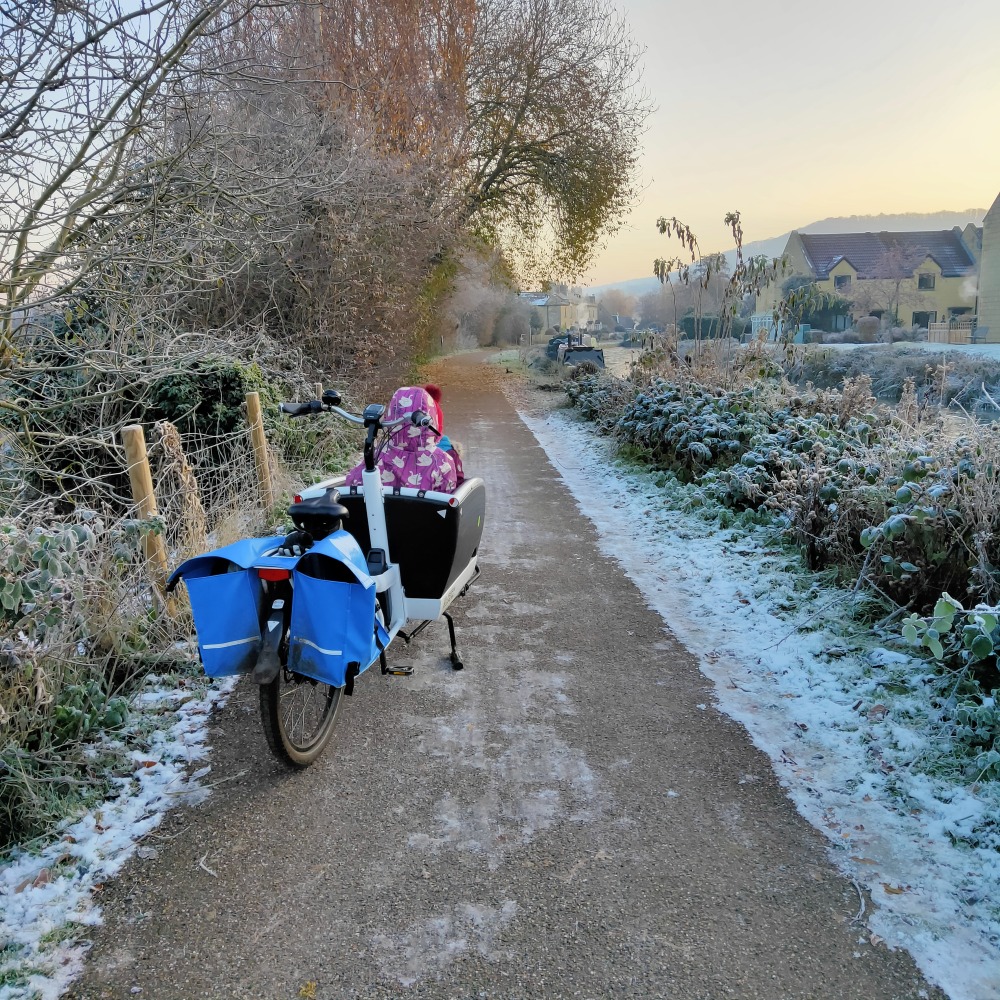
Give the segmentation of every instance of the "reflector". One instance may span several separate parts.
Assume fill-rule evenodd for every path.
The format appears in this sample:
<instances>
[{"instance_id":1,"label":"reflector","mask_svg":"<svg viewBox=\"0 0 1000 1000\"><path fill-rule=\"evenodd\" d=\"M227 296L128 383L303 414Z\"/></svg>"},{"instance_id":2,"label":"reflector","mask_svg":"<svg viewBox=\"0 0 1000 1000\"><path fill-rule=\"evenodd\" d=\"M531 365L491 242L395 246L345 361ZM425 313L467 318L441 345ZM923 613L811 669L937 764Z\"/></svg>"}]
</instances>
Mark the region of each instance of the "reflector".
<instances>
[{"instance_id":1,"label":"reflector","mask_svg":"<svg viewBox=\"0 0 1000 1000\"><path fill-rule=\"evenodd\" d=\"M257 568L257 574L260 579L269 582L276 582L289 579L291 575L290 571L281 569L267 568Z\"/></svg>"}]
</instances>

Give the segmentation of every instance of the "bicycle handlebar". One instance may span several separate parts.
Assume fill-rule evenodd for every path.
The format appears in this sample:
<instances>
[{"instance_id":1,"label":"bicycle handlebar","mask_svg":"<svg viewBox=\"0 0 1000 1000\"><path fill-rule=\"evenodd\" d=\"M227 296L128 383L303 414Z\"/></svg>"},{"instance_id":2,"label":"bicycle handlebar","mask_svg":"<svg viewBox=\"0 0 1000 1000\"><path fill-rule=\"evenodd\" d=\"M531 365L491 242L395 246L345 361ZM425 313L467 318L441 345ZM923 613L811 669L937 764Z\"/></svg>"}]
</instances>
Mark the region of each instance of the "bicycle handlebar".
<instances>
[{"instance_id":1,"label":"bicycle handlebar","mask_svg":"<svg viewBox=\"0 0 1000 1000\"><path fill-rule=\"evenodd\" d=\"M363 451L364 469L369 472L376 471L376 442L379 431L390 431L407 422L419 427L430 427L433 432L440 435L440 431L433 427L430 416L421 409L390 421L383 421L382 417L386 408L380 404L373 404L365 408L364 414L353 414L343 409L339 405L341 399L340 394L329 390L324 392L322 400L315 400L303 403L281 403L278 409L292 417L301 416L323 412L333 413L352 423L364 426L367 430Z\"/></svg>"},{"instance_id":2,"label":"bicycle handlebar","mask_svg":"<svg viewBox=\"0 0 1000 1000\"><path fill-rule=\"evenodd\" d=\"M350 413L339 406L326 404L318 399L302 403L289 403L283 402L279 404L279 410L294 418L324 412L331 412L352 423L364 425L365 420L362 415ZM413 411L408 418L405 416L389 421L378 420L378 426L383 429L390 430L399 426L409 419L415 426L426 427L432 426L430 417L422 411Z\"/></svg>"},{"instance_id":3,"label":"bicycle handlebar","mask_svg":"<svg viewBox=\"0 0 1000 1000\"><path fill-rule=\"evenodd\" d=\"M322 412L323 405L318 399L304 403L287 403L283 402L279 404L280 411L287 414L292 417L302 416L314 413Z\"/></svg>"}]
</instances>

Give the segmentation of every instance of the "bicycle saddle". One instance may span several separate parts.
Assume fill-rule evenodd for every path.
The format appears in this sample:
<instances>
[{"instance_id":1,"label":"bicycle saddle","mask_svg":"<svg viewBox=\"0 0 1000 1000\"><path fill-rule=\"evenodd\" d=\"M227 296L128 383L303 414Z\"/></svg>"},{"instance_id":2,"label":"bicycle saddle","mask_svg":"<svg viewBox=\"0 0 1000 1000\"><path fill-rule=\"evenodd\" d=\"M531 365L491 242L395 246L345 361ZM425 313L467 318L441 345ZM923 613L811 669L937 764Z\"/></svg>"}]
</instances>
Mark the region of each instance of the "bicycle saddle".
<instances>
[{"instance_id":1,"label":"bicycle saddle","mask_svg":"<svg viewBox=\"0 0 1000 1000\"><path fill-rule=\"evenodd\" d=\"M341 528L342 519L349 516L349 510L339 502L339 492L335 489L330 489L322 496L307 498L292 503L287 510L296 528L308 532L318 541Z\"/></svg>"}]
</instances>

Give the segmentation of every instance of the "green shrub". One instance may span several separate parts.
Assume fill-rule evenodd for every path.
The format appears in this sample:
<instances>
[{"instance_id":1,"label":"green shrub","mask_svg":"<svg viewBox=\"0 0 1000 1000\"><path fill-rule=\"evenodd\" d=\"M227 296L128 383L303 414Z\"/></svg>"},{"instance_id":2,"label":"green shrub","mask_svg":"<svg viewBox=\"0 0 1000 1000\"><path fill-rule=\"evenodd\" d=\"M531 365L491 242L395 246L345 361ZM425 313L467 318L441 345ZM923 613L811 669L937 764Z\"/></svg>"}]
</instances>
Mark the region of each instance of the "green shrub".
<instances>
[{"instance_id":1,"label":"green shrub","mask_svg":"<svg viewBox=\"0 0 1000 1000\"><path fill-rule=\"evenodd\" d=\"M261 395L262 408L274 409L280 401L280 394L267 379L259 363L244 364L221 357L198 361L186 370L165 375L153 382L143 406L142 421L167 420L175 425L182 434L197 433L208 436L226 436L247 425L244 408L246 394L255 391Z\"/></svg>"},{"instance_id":2,"label":"green shrub","mask_svg":"<svg viewBox=\"0 0 1000 1000\"><path fill-rule=\"evenodd\" d=\"M812 569L835 567L846 577L864 567L865 577L899 602L928 606L940 592L972 593L983 600L1000 600L1000 442L990 431L943 446L933 456L909 442L887 412L864 412L867 382L848 383L843 393L796 393L778 381L733 391L655 378L640 389L607 376L581 380L567 390L578 410L655 468L667 470L683 482L698 482L705 494L732 510L768 511L782 520Z\"/></svg>"},{"instance_id":3,"label":"green shrub","mask_svg":"<svg viewBox=\"0 0 1000 1000\"><path fill-rule=\"evenodd\" d=\"M48 830L54 822L108 790L108 769L95 765L92 743L101 732L120 730L130 722L127 694L152 666L180 663L186 656L176 643L189 632L190 620L183 612L173 619L162 614L152 595L144 569L143 544L146 533L159 528L150 522L119 522L107 528L96 517L88 523L56 523L43 527L16 521L0 521L0 779L0 849Z\"/></svg>"},{"instance_id":4,"label":"green shrub","mask_svg":"<svg viewBox=\"0 0 1000 1000\"><path fill-rule=\"evenodd\" d=\"M661 470L664 484L679 481L698 485L691 497L720 504L720 523L768 515L782 525L813 568L832 568L839 576L896 605L890 618L905 608L919 609L902 623L903 638L931 659L935 669L919 680L936 749L921 766L941 767L940 745L948 745L951 763L968 780L1000 780L1000 626L1000 500L1000 436L993 429L970 423L967 437L930 446L887 412L873 407L867 378L845 383L842 392L798 392L776 378L733 392L701 384L654 378L641 387L605 375L580 380L566 389L581 414L618 438L624 448ZM968 610L947 594L968 594L991 603Z\"/></svg>"},{"instance_id":5,"label":"green shrub","mask_svg":"<svg viewBox=\"0 0 1000 1000\"><path fill-rule=\"evenodd\" d=\"M865 374L871 377L875 396L888 402L899 402L906 379L913 379L920 400L943 405L957 403L971 411L981 411L985 417L996 411L982 393L983 384L994 399L1000 399L1000 361L979 356L948 354L946 369L941 368L942 356L916 347L893 347L885 344L845 350L808 349L795 363L796 381L829 388L840 386L844 380Z\"/></svg>"},{"instance_id":6,"label":"green shrub","mask_svg":"<svg viewBox=\"0 0 1000 1000\"><path fill-rule=\"evenodd\" d=\"M941 720L949 724L954 753L968 763L966 777L971 780L1000 779L1000 675L997 668L997 650L1000 646L1000 608L987 606L966 610L962 604L945 593L936 603L932 614L925 616L911 615L902 623L901 634L905 641L930 655L942 671L946 684L936 698Z\"/></svg>"}]
</instances>

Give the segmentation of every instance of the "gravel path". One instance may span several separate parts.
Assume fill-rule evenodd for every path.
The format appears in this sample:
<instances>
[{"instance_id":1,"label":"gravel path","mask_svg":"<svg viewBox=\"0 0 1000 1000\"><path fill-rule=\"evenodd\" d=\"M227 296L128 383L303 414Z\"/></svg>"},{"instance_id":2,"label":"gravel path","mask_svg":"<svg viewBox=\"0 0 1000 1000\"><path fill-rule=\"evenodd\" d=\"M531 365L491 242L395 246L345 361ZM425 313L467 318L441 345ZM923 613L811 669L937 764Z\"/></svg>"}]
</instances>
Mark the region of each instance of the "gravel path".
<instances>
[{"instance_id":1,"label":"gravel path","mask_svg":"<svg viewBox=\"0 0 1000 1000\"><path fill-rule=\"evenodd\" d=\"M597 553L594 531L499 388L503 370L482 368L474 355L438 364L448 432L464 444L465 468L488 482L489 504L480 582L454 609L467 669L455 674L448 665L446 629L439 624L393 656L418 668L411 679L364 675L321 762L305 772L290 773L269 759L256 714L255 690L242 683L212 733L215 793L204 806L175 812L160 832L155 860L135 861L103 893L106 919L75 997L174 1000L419 997L446 998L584 998L904 1000L943 996L924 982L907 955L870 944L863 928L852 923L858 894L828 863L822 838L800 819L742 728L703 704L713 701L708 683L620 569Z\"/></svg>"}]
</instances>

